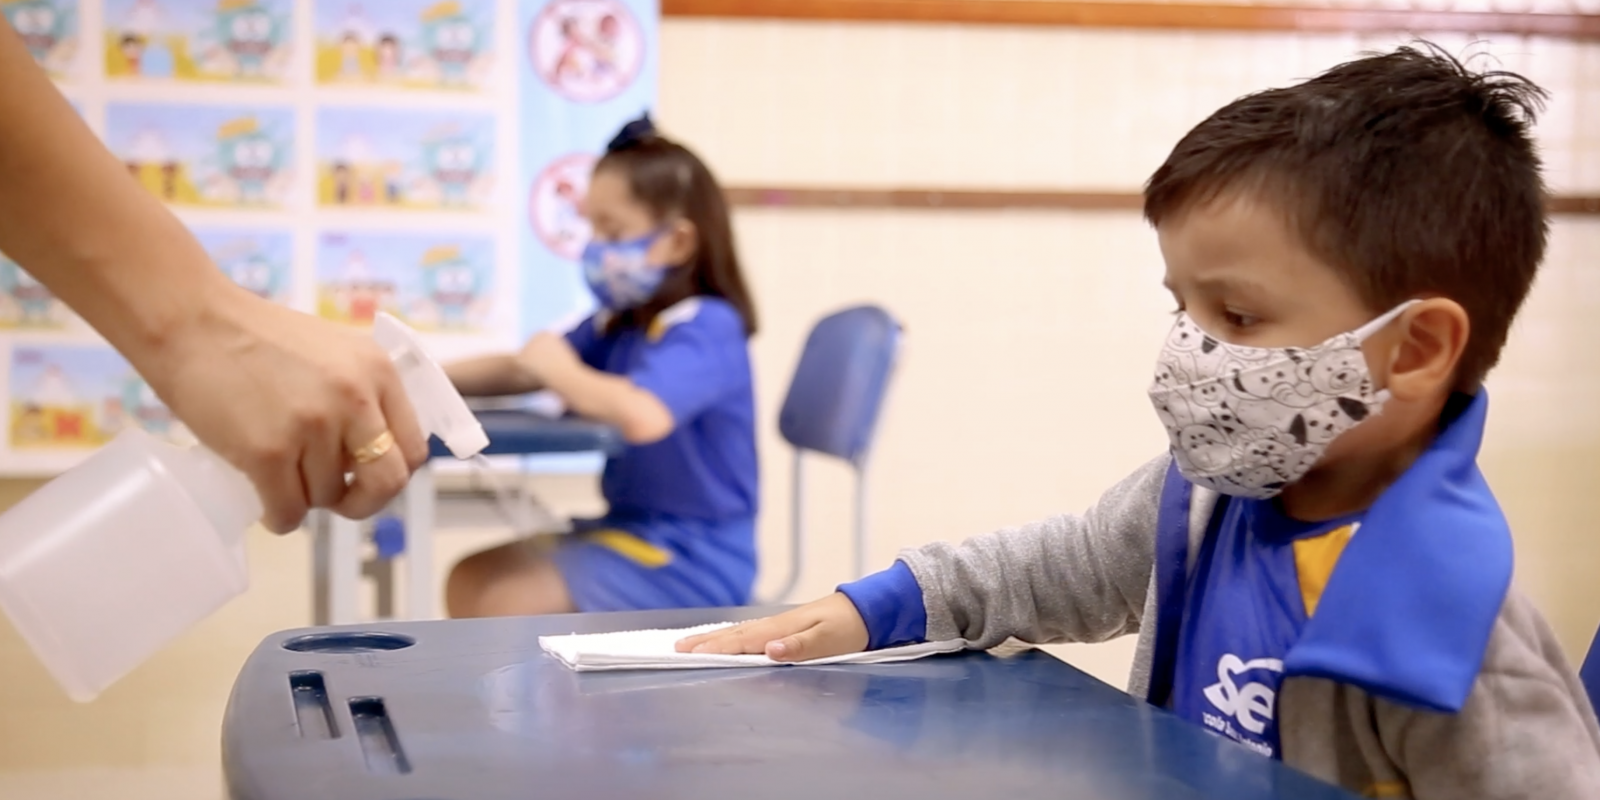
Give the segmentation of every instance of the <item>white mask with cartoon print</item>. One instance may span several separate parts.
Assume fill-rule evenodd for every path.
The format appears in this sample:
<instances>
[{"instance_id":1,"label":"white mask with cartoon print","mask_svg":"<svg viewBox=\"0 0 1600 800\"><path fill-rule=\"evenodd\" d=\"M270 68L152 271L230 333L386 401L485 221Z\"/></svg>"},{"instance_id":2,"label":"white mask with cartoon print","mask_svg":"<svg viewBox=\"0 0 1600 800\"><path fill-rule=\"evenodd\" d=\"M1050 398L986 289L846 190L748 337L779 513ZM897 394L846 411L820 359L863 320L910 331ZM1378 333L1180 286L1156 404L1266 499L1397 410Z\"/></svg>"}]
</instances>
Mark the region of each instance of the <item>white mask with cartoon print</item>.
<instances>
[{"instance_id":1,"label":"white mask with cartoon print","mask_svg":"<svg viewBox=\"0 0 1600 800\"><path fill-rule=\"evenodd\" d=\"M1312 348L1259 348L1229 344L1204 333L1185 312L1180 314L1163 347L1149 396L1168 433L1172 453L1182 475L1192 483L1231 496L1260 499L1273 497L1309 472L1337 436L1379 412L1390 393L1375 387L1360 344L1400 315L1414 300L1402 304L1356 330L1338 335Z\"/></svg>"}]
</instances>

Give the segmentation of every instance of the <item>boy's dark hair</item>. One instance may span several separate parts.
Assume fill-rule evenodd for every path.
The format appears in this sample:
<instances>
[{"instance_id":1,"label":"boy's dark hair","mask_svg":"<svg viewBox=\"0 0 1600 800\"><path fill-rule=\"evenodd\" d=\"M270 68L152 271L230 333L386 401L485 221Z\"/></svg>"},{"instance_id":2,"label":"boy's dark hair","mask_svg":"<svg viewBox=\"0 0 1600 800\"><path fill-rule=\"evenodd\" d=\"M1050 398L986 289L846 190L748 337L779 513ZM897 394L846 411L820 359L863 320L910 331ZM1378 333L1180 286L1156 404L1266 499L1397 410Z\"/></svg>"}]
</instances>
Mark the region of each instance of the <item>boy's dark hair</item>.
<instances>
[{"instance_id":1,"label":"boy's dark hair","mask_svg":"<svg viewBox=\"0 0 1600 800\"><path fill-rule=\"evenodd\" d=\"M618 170L626 177L631 194L660 221L680 216L695 225L698 242L688 263L670 271L651 301L617 315L613 330L634 326L647 329L658 313L696 294L723 298L741 315L747 336L753 336L758 328L755 308L742 273L723 189L707 166L687 148L658 134L646 117L625 126L595 167L595 172Z\"/></svg>"},{"instance_id":2,"label":"boy's dark hair","mask_svg":"<svg viewBox=\"0 0 1600 800\"><path fill-rule=\"evenodd\" d=\"M1475 73L1433 44L1420 41L1419 48L1407 47L1345 63L1299 85L1248 95L1225 106L1190 131L1146 183L1143 215L1152 225L1225 192L1244 189L1280 207L1311 251L1338 270L1376 314L1414 297L1443 296L1462 305L1472 328L1456 374L1459 387L1474 389L1499 358L1513 318L1527 294L1544 255L1548 232L1541 162L1528 131L1546 96L1545 91L1519 75L1500 71Z\"/></svg>"}]
</instances>

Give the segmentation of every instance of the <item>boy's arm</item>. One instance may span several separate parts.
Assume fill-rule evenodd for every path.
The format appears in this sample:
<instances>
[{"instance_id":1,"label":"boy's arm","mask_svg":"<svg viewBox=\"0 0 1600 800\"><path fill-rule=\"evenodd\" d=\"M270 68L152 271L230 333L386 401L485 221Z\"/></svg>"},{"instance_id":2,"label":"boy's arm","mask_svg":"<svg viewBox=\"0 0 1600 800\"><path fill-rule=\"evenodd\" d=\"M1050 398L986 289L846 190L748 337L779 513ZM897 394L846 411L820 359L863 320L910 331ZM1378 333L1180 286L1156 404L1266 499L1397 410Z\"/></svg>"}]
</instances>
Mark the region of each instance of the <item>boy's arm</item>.
<instances>
[{"instance_id":1,"label":"boy's arm","mask_svg":"<svg viewBox=\"0 0 1600 800\"><path fill-rule=\"evenodd\" d=\"M1060 641L1101 641L1136 629L1142 614L1153 564L1157 508L1170 457L1163 454L1111 489L1084 516L1060 516L1027 526L975 537L959 545L938 544L904 552L893 567L841 588L839 593L783 614L692 637L679 643L679 651L708 653L762 653L781 661L805 660L926 640L966 639L975 648L990 648L1013 636L1037 643Z\"/></svg>"},{"instance_id":2,"label":"boy's arm","mask_svg":"<svg viewBox=\"0 0 1600 800\"><path fill-rule=\"evenodd\" d=\"M958 545L937 543L900 554L920 590L927 640L965 639L975 648L990 648L1013 636L1032 643L1104 641L1136 630L1142 615L1153 566L1159 499L1171 456L1165 455L1148 462L1104 494L1083 516L1062 515L1025 526L974 537ZM862 611L871 630L874 620L887 616L871 602Z\"/></svg>"},{"instance_id":3,"label":"boy's arm","mask_svg":"<svg viewBox=\"0 0 1600 800\"><path fill-rule=\"evenodd\" d=\"M1464 707L1455 715L1422 710L1375 698L1353 687L1318 679L1289 679L1280 700L1285 758L1317 776L1372 796L1410 797L1419 800L1576 800L1600 797L1600 733L1591 704L1551 632L1526 598L1512 591L1492 633L1480 673Z\"/></svg>"},{"instance_id":4,"label":"boy's arm","mask_svg":"<svg viewBox=\"0 0 1600 800\"><path fill-rule=\"evenodd\" d=\"M1415 710L1378 701L1376 720L1385 749L1405 775L1417 800L1441 800L1470 797L1485 800L1575 800L1600 797L1600 728L1589 700L1550 629L1525 596L1511 592L1491 637L1480 674L1464 708L1454 716Z\"/></svg>"}]
</instances>

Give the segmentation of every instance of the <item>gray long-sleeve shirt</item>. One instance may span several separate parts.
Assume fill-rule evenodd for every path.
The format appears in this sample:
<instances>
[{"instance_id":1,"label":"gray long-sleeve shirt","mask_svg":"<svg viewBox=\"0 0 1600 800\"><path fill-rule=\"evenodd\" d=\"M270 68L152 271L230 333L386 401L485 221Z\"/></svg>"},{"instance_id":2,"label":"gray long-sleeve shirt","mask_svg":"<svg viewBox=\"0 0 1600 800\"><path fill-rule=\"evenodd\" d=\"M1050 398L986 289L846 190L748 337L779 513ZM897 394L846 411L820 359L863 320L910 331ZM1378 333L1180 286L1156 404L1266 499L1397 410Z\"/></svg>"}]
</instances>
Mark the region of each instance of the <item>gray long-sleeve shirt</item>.
<instances>
[{"instance_id":1,"label":"gray long-sleeve shirt","mask_svg":"<svg viewBox=\"0 0 1600 800\"><path fill-rule=\"evenodd\" d=\"M1585 692L1549 628L1530 601L1513 589L1502 604L1479 674L1464 707L1454 715L1421 710L1378 699L1353 686L1311 677L1286 677L1276 703L1284 762L1366 796L1448 800L1594 800L1600 797L1600 727ZM964 638L974 647L988 648L1014 637L1033 643L1098 642L1131 633L1140 635L1128 690L1137 697L1147 695L1154 650L1157 607L1154 568L1158 501L1171 457L1163 455L1109 490L1082 516L1062 515L1021 527L975 537L959 545L935 544L901 553L923 592L929 640ZM1190 554L1197 552L1218 497L1198 487L1192 496L1189 522Z\"/></svg>"}]
</instances>

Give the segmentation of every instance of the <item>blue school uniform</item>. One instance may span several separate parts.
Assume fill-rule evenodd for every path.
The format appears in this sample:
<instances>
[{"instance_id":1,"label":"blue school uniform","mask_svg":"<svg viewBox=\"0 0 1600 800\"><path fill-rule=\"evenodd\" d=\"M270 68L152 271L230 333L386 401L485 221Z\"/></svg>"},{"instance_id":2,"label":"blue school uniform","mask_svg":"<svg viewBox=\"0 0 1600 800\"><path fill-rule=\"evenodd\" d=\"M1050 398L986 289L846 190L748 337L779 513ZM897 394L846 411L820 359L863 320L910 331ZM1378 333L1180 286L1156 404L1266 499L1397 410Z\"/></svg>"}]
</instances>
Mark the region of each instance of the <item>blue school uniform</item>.
<instances>
[{"instance_id":1,"label":"blue school uniform","mask_svg":"<svg viewBox=\"0 0 1600 800\"><path fill-rule=\"evenodd\" d=\"M1185 666L1174 673L1171 708L1178 715L1267 756L1281 759L1275 702L1284 676L1283 659L1299 639L1307 621L1313 613L1341 552L1360 527L1360 515L1319 523L1300 522L1285 515L1274 500L1235 500L1227 504L1215 534L1203 540L1188 585L1177 645L1177 663Z\"/></svg>"},{"instance_id":2,"label":"blue school uniform","mask_svg":"<svg viewBox=\"0 0 1600 800\"><path fill-rule=\"evenodd\" d=\"M758 491L752 377L743 320L731 305L719 298L695 296L661 312L647 330L632 328L608 333L606 311L587 319L566 336L584 363L594 369L625 377L658 398L673 415L674 431L654 444L630 447L606 463L601 488L610 510L602 519L578 522L577 531L553 556L577 609L582 612L741 605L748 603L756 572L754 528Z\"/></svg>"},{"instance_id":3,"label":"blue school uniform","mask_svg":"<svg viewBox=\"0 0 1600 800\"><path fill-rule=\"evenodd\" d=\"M1297 522L1283 514L1275 502L1219 497L1190 567L1190 502L1193 488L1172 465L1160 497L1153 565L1158 603L1148 700L1263 754L1280 759L1277 697L1284 678L1315 677L1353 686L1384 700L1441 713L1456 713L1466 704L1511 580L1512 550L1508 524L1475 462L1486 422L1487 396L1481 389L1476 396L1455 395L1444 412L1445 427L1425 452L1363 513L1320 523ZM840 587L862 614L872 649L925 640L928 621L922 591L908 565L897 561L892 568Z\"/></svg>"}]
</instances>

